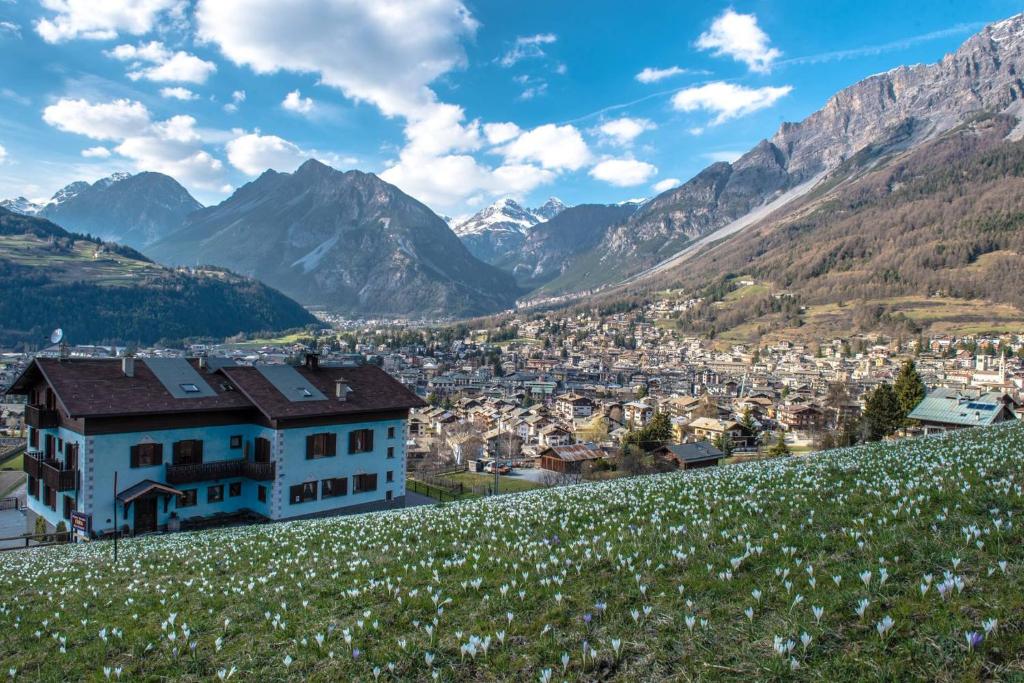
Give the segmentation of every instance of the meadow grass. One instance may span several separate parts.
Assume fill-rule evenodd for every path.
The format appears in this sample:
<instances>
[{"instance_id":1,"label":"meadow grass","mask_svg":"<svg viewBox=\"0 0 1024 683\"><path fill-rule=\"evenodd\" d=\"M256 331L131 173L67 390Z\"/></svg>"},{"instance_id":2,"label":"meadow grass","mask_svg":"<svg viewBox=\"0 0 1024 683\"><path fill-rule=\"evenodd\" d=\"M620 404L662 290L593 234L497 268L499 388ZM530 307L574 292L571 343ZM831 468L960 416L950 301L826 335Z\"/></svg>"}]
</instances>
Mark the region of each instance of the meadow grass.
<instances>
[{"instance_id":1,"label":"meadow grass","mask_svg":"<svg viewBox=\"0 0 1024 683\"><path fill-rule=\"evenodd\" d=\"M1024 673L1024 541L1019 523L1024 472L1024 427L1017 425L694 471L551 489L382 513L125 540L115 566L110 542L5 553L0 558L0 673L22 680L478 681L713 680L899 681L1020 680Z\"/></svg>"}]
</instances>

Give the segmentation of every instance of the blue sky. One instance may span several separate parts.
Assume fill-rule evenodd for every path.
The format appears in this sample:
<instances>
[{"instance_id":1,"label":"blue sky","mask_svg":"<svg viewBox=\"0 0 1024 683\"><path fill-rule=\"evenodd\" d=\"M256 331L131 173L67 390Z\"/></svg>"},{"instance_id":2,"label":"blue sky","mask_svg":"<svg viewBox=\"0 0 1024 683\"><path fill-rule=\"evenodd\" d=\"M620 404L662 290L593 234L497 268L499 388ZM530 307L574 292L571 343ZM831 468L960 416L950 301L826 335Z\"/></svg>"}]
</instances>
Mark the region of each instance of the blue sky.
<instances>
[{"instance_id":1,"label":"blue sky","mask_svg":"<svg viewBox=\"0 0 1024 683\"><path fill-rule=\"evenodd\" d=\"M772 134L782 121L798 121L821 106L833 92L868 75L902 64L936 61L985 24L1024 10L1024 3L1004 0L830 3L772 0L732 2L522 2L309 0L0 0L0 197L44 198L74 179L94 180L117 170L157 170L176 177L203 203L215 203L268 167L289 172L310 155L339 168L376 172L441 213L461 216L508 194L535 205L554 194L569 203L611 202L650 195L689 178L714 160L730 160Z\"/></svg>"}]
</instances>

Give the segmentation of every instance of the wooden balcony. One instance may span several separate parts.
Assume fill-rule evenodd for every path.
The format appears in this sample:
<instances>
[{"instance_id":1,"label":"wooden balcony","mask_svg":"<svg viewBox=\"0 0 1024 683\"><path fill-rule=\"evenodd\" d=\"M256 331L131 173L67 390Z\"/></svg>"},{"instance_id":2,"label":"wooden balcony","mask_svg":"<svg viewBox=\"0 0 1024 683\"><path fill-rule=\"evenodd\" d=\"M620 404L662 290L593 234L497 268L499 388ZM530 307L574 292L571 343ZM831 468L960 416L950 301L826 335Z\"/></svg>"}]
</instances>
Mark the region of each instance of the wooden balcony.
<instances>
[{"instance_id":1,"label":"wooden balcony","mask_svg":"<svg viewBox=\"0 0 1024 683\"><path fill-rule=\"evenodd\" d=\"M23 469L28 475L37 479L41 478L41 461L43 457L42 453L36 452L26 452L23 457Z\"/></svg>"},{"instance_id":2,"label":"wooden balcony","mask_svg":"<svg viewBox=\"0 0 1024 683\"><path fill-rule=\"evenodd\" d=\"M59 412L54 409L48 409L42 406L36 405L27 405L25 408L25 421L28 426L39 429L57 428L60 423L60 419Z\"/></svg>"},{"instance_id":3,"label":"wooden balcony","mask_svg":"<svg viewBox=\"0 0 1024 683\"><path fill-rule=\"evenodd\" d=\"M231 478L247 478L260 481L272 481L275 477L275 468L274 463L256 463L241 459L230 460L196 464L167 464L166 469L166 479L168 484L183 484Z\"/></svg>"},{"instance_id":4,"label":"wooden balcony","mask_svg":"<svg viewBox=\"0 0 1024 683\"><path fill-rule=\"evenodd\" d=\"M40 453L25 452L23 459L23 470L31 476L42 481L53 490L60 491L74 490L78 488L78 470L62 469L59 461L52 459L48 460Z\"/></svg>"}]
</instances>

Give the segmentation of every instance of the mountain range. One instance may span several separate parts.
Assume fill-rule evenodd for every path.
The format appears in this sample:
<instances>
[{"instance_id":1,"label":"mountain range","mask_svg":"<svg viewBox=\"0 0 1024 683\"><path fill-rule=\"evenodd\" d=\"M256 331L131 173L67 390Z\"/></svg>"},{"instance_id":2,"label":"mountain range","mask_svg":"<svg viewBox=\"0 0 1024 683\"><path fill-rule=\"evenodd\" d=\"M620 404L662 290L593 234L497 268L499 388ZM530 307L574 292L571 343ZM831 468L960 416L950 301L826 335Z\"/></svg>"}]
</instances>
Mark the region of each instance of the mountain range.
<instances>
[{"instance_id":1,"label":"mountain range","mask_svg":"<svg viewBox=\"0 0 1024 683\"><path fill-rule=\"evenodd\" d=\"M0 206L16 213L46 218L71 231L143 249L181 226L184 216L203 207L176 180L164 174L152 172L143 172L138 174L116 173L92 183L77 181L57 191L49 201L43 204L36 204L22 197L0 202Z\"/></svg>"},{"instance_id":2,"label":"mountain range","mask_svg":"<svg viewBox=\"0 0 1024 683\"><path fill-rule=\"evenodd\" d=\"M41 217L20 215L0 207L0 321L0 346L36 348L45 344L52 329L62 326L72 343L132 343L153 344L159 341L203 337L220 339L240 333L252 334L319 324L302 306L258 281L215 268L175 269L157 265L133 249L70 232Z\"/></svg>"},{"instance_id":3,"label":"mountain range","mask_svg":"<svg viewBox=\"0 0 1024 683\"><path fill-rule=\"evenodd\" d=\"M519 291L511 275L474 258L445 222L426 206L372 174L355 171L341 172L311 159L292 173L267 171L220 204L189 214L179 229L147 248L147 253L160 262L171 264L216 264L258 279L311 306L319 306L352 315L384 315L422 318L476 315L512 307Z\"/></svg>"},{"instance_id":4,"label":"mountain range","mask_svg":"<svg viewBox=\"0 0 1024 683\"><path fill-rule=\"evenodd\" d=\"M554 198L535 210L506 197L467 219L449 222L373 174L337 171L311 160L292 173L268 171L217 206L202 208L170 177L144 173L67 186L42 208L19 198L6 204L13 210L42 215L79 231L120 239L164 264L216 264L258 279L306 304L358 316L389 315L421 318L475 315L503 310L521 302L575 293L647 291L674 281L698 288L728 273L755 273L778 290L797 289L824 275L830 284L806 296L838 296L839 271L852 283L867 272L902 285L873 291L923 292L936 279L894 263L877 273L880 243L868 251L849 246L855 235L836 234L831 226L849 221L849 213L835 213L835 206L871 207L873 223L859 226L865 238L885 224L891 243L908 243L934 228L902 213L913 200L897 191L908 186L942 197L944 168L929 165L926 153L966 167L959 183L966 188L985 176L984 162L1014 156L1024 131L1024 14L986 27L937 63L899 67L867 78L836 93L821 108L800 122L787 123L732 163L715 162L688 181L649 200L632 204L567 206ZM955 202L946 207L941 223L958 218L1015 229L1015 221L981 217L982 207ZM990 260L1003 268L1016 253L1005 240L992 238L988 242L955 246L981 258L995 251L1010 251ZM780 274L811 254L820 255L813 277ZM890 195L881 197L876 183L894 173ZM952 245L921 237L934 249L950 249ZM855 201L859 192L874 199L862 206ZM913 168L915 184L905 177Z\"/></svg>"}]
</instances>

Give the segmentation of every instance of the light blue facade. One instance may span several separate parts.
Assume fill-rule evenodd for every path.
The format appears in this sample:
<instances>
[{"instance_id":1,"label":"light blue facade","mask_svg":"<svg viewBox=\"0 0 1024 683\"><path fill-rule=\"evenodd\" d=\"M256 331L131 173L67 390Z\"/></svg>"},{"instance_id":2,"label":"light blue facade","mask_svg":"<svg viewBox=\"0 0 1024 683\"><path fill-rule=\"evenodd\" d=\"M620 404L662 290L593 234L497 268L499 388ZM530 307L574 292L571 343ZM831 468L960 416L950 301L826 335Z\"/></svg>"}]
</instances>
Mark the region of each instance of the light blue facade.
<instances>
[{"instance_id":1,"label":"light blue facade","mask_svg":"<svg viewBox=\"0 0 1024 683\"><path fill-rule=\"evenodd\" d=\"M39 430L39 452L47 433L79 445L79 491L56 492L56 510L46 505L41 480L38 498L28 495L29 508L53 527L63 520L70 528L70 521L64 517L63 495L74 499L73 509L91 516L93 532L101 533L125 527L134 532L135 521L134 510L115 500L114 473L116 472L118 493L146 480L167 484L166 473L175 442L195 439L203 441L203 464L252 457L257 436L270 441L270 460L275 463L276 477L272 482L235 478L169 485L184 492L196 488L196 505L184 507L176 496L157 498L157 525L164 529L174 513L182 521L194 517L248 510L274 521L391 501L398 504L405 496L405 418L276 430L256 424L198 427L84 436L65 428ZM306 458L306 436L324 433L336 433L336 455L313 459ZM131 467L131 447L146 443L163 444L163 462L159 466ZM361 429L374 430L373 451L349 455L349 433ZM289 500L290 487L310 481L317 481L317 499L295 504ZM346 495L322 498L320 481L332 478L344 478L348 481ZM354 494L355 475L377 474L377 490ZM208 503L208 489L223 484L224 494L221 502ZM240 483L240 495L230 496L231 483ZM259 487L266 487L266 502L259 501ZM231 448L232 437L241 437L241 447ZM55 450L53 457L63 462L64 454Z\"/></svg>"}]
</instances>

